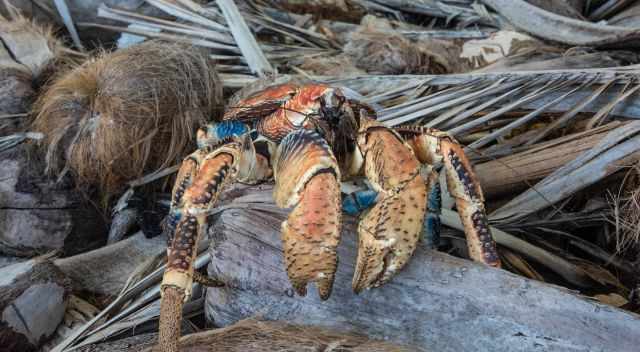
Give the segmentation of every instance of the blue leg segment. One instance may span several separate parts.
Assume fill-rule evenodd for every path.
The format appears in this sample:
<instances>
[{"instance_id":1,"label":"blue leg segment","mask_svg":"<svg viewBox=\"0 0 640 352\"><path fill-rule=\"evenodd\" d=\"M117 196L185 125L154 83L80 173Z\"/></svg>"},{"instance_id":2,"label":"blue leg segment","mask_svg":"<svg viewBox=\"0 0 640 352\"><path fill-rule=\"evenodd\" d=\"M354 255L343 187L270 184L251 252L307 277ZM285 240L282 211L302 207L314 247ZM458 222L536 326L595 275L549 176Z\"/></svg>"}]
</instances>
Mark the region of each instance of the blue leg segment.
<instances>
[{"instance_id":1,"label":"blue leg segment","mask_svg":"<svg viewBox=\"0 0 640 352\"><path fill-rule=\"evenodd\" d=\"M348 214L353 216L357 215L361 212L371 207L376 203L377 199L378 192L371 190L364 190L347 194L343 194L342 208L344 212Z\"/></svg>"},{"instance_id":2,"label":"blue leg segment","mask_svg":"<svg viewBox=\"0 0 640 352\"><path fill-rule=\"evenodd\" d=\"M440 241L440 235L441 223L440 219L441 209L441 190L439 182L436 181L428 190L427 205L427 211L425 214L423 225L423 230L424 242L428 247L433 249L438 248Z\"/></svg>"},{"instance_id":3,"label":"blue leg segment","mask_svg":"<svg viewBox=\"0 0 640 352\"><path fill-rule=\"evenodd\" d=\"M430 188L427 200L427 211L425 214L423 229L423 241L428 247L433 249L439 247L440 237L440 230L441 224L440 220L441 198L441 191L439 182L435 182ZM375 190L364 190L347 194L343 194L342 208L343 212L353 216L360 214L361 212L370 208L376 203L378 194Z\"/></svg>"},{"instance_id":4,"label":"blue leg segment","mask_svg":"<svg viewBox=\"0 0 640 352\"><path fill-rule=\"evenodd\" d=\"M214 145L222 141L227 138L235 136L237 137L249 132L247 125L239 121L229 120L230 121L215 122L211 122L202 128L200 129L205 133L199 136L197 142L199 148L203 148L209 145Z\"/></svg>"}]
</instances>

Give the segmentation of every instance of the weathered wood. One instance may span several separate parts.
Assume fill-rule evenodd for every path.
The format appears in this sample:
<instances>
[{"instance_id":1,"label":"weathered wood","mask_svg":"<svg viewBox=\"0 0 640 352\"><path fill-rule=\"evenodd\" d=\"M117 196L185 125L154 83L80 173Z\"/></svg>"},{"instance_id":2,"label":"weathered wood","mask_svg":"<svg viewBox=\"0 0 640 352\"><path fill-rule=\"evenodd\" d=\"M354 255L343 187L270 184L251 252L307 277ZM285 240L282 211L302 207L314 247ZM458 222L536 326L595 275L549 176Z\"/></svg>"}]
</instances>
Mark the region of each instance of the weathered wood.
<instances>
[{"instance_id":1,"label":"weathered wood","mask_svg":"<svg viewBox=\"0 0 640 352\"><path fill-rule=\"evenodd\" d=\"M286 213L265 200L259 191L255 191L243 202L227 204L215 223L209 275L222 278L228 287L208 289L205 309L208 320L218 325L225 326L257 314L265 318L285 321L296 324L308 324L364 333L373 338L383 338L397 343L414 345L420 350L453 351L634 351L640 343L640 317L587 299L561 288L529 280L509 273L422 248L418 249L409 265L396 277L383 287L355 295L350 288L357 249L354 219L346 218L341 244L338 249L340 262L332 295L327 301L320 301L314 288L306 297L294 296L284 268L280 237L280 224Z\"/></svg>"},{"instance_id":2,"label":"weathered wood","mask_svg":"<svg viewBox=\"0 0 640 352\"><path fill-rule=\"evenodd\" d=\"M50 183L45 182L41 179L37 179L31 174L35 161L30 161L25 148L20 147L0 154L0 253L18 256L32 256L40 252L63 249L66 238L72 233L72 219L69 209L73 202L67 193L53 190Z\"/></svg>"},{"instance_id":3,"label":"weathered wood","mask_svg":"<svg viewBox=\"0 0 640 352\"><path fill-rule=\"evenodd\" d=\"M265 56L260 46L253 35L233 0L217 0L217 3L221 10L226 20L228 26L249 67L253 73L262 76L276 72Z\"/></svg>"},{"instance_id":4,"label":"weathered wood","mask_svg":"<svg viewBox=\"0 0 640 352\"><path fill-rule=\"evenodd\" d=\"M555 171L532 188L514 198L500 208L490 214L490 218L495 221L508 222L524 217L574 194L578 191L587 187L620 170L625 166L632 165L640 159L640 121L633 121L610 132L592 148L582 153L576 158Z\"/></svg>"},{"instance_id":5,"label":"weathered wood","mask_svg":"<svg viewBox=\"0 0 640 352\"><path fill-rule=\"evenodd\" d=\"M34 351L53 334L64 315L67 297L70 290L69 282L59 270L49 261L43 258L37 258L28 261L11 265L0 269L0 351Z\"/></svg>"},{"instance_id":6,"label":"weathered wood","mask_svg":"<svg viewBox=\"0 0 640 352\"><path fill-rule=\"evenodd\" d=\"M94 207L89 206L73 186L57 183L43 175L44 164L36 156L32 145L23 144L0 153L0 253L12 256L27 257L56 250L69 255L95 248L96 244L101 241L106 232L104 222Z\"/></svg>"},{"instance_id":7,"label":"weathered wood","mask_svg":"<svg viewBox=\"0 0 640 352\"><path fill-rule=\"evenodd\" d=\"M610 127L604 126L600 128L559 138L533 146L529 149L500 158L475 165L475 172L481 184L486 199L488 199L518 192L523 190L533 183L547 176L594 146L615 126L620 126L620 123L614 123Z\"/></svg>"},{"instance_id":8,"label":"weathered wood","mask_svg":"<svg viewBox=\"0 0 640 352\"><path fill-rule=\"evenodd\" d=\"M90 252L79 254L75 256L56 260L55 264L68 276L73 280L74 289L88 291L108 295L117 295L123 287L129 277L139 265L159 255L163 254L166 249L166 241L164 237L146 238L141 231L131 237L108 246L100 248Z\"/></svg>"}]
</instances>

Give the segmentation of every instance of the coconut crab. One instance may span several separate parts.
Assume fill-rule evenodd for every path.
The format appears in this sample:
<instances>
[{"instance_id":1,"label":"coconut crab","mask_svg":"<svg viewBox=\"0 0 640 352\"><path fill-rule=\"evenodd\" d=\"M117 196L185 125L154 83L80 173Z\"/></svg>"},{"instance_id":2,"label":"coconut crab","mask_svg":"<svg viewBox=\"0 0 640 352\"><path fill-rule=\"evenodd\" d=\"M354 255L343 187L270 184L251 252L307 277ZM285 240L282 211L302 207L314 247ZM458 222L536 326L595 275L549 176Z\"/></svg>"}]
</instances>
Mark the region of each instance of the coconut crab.
<instances>
[{"instance_id":1,"label":"coconut crab","mask_svg":"<svg viewBox=\"0 0 640 352\"><path fill-rule=\"evenodd\" d=\"M438 130L412 127L391 129L375 120L375 111L369 106L349 97L342 89L320 84L285 84L267 88L241 101L225 113L222 119L199 130L197 136L199 149L184 160L175 182L167 227L170 234L167 268L163 278L159 344L162 351L177 351L182 303L189 298L193 281L207 281L193 269L197 243L205 225L207 212L213 207L224 187L234 182L260 182L273 176L275 180L274 199L278 206L292 209L281 228L287 276L298 295L305 295L308 282L315 282L321 299L329 299L338 262L336 251L340 238L342 208L358 211L369 207L358 225L359 245L356 268L352 284L355 292L381 285L390 280L409 260L423 231L437 232L439 190L437 164L445 171L448 190L455 199L464 227L471 259L498 267L500 263L486 218L482 192L462 148L452 137ZM341 179L363 174L367 177L374 191L347 197L341 202Z\"/></svg>"}]
</instances>

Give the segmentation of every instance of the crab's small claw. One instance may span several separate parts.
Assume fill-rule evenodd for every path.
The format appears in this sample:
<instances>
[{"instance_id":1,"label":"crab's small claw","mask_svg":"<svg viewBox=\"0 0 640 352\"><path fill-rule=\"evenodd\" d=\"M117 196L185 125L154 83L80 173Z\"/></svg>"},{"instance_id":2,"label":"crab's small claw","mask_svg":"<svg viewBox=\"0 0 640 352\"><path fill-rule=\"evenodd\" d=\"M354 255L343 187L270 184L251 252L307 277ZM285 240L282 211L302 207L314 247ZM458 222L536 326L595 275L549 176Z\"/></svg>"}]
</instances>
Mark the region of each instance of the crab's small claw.
<instances>
[{"instance_id":1,"label":"crab's small claw","mask_svg":"<svg viewBox=\"0 0 640 352\"><path fill-rule=\"evenodd\" d=\"M365 174L379 194L377 203L361 220L358 228L359 238L358 256L352 285L355 293L367 288L380 286L386 282L407 263L415 249L423 227L427 193L424 181L420 174L420 163L398 134L379 123L364 116L361 120L358 141L358 146L364 157L365 163ZM362 111L360 115L367 115Z\"/></svg>"},{"instance_id":2,"label":"crab's small claw","mask_svg":"<svg viewBox=\"0 0 640 352\"><path fill-rule=\"evenodd\" d=\"M274 166L275 183L274 198L277 205L284 208L293 208L287 219L282 225L282 235L286 268L291 283L298 294L304 296L308 282L316 282L320 297L324 300L330 296L337 264L336 249L340 239L341 215L340 171L331 150L324 139L314 131L302 129L290 133L282 141L278 149Z\"/></svg>"}]
</instances>

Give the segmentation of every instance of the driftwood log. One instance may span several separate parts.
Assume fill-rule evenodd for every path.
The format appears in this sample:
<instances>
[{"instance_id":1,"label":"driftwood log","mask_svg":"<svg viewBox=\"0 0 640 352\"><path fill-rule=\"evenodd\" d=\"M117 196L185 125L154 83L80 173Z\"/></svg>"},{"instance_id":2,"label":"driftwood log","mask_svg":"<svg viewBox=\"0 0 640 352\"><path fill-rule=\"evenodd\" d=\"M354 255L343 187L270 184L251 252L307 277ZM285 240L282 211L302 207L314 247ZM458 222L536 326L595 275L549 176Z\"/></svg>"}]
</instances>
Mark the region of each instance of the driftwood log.
<instances>
[{"instance_id":1,"label":"driftwood log","mask_svg":"<svg viewBox=\"0 0 640 352\"><path fill-rule=\"evenodd\" d=\"M35 155L32 145L22 144L0 154L0 255L23 257L30 257L51 251L59 251L65 255L72 255L97 247L106 236L106 227L97 210L85 201L73 186L59 183L43 175L44 165Z\"/></svg>"},{"instance_id":2,"label":"driftwood log","mask_svg":"<svg viewBox=\"0 0 640 352\"><path fill-rule=\"evenodd\" d=\"M141 231L122 241L88 252L69 257L56 260L55 263L67 276L73 280L73 286L75 290L82 290L107 295L117 295L130 277L138 267L148 261L152 260L166 251L166 239L162 237L146 238Z\"/></svg>"},{"instance_id":3,"label":"driftwood log","mask_svg":"<svg viewBox=\"0 0 640 352\"><path fill-rule=\"evenodd\" d=\"M491 268L418 247L410 264L396 277L383 287L355 295L350 288L356 253L355 220L345 217L342 241L338 249L340 261L332 295L326 302L320 300L315 289L311 289L306 297L295 296L284 269L279 226L287 214L268 201L270 189L253 190L232 203L223 205L214 226L209 275L221 278L228 286L208 289L205 309L208 320L219 326L226 326L255 315L296 324L308 324L363 333L373 338L382 338L396 343L413 345L419 350L454 351L635 351L640 343L640 317L588 299L562 288L526 279L501 270Z\"/></svg>"}]
</instances>

